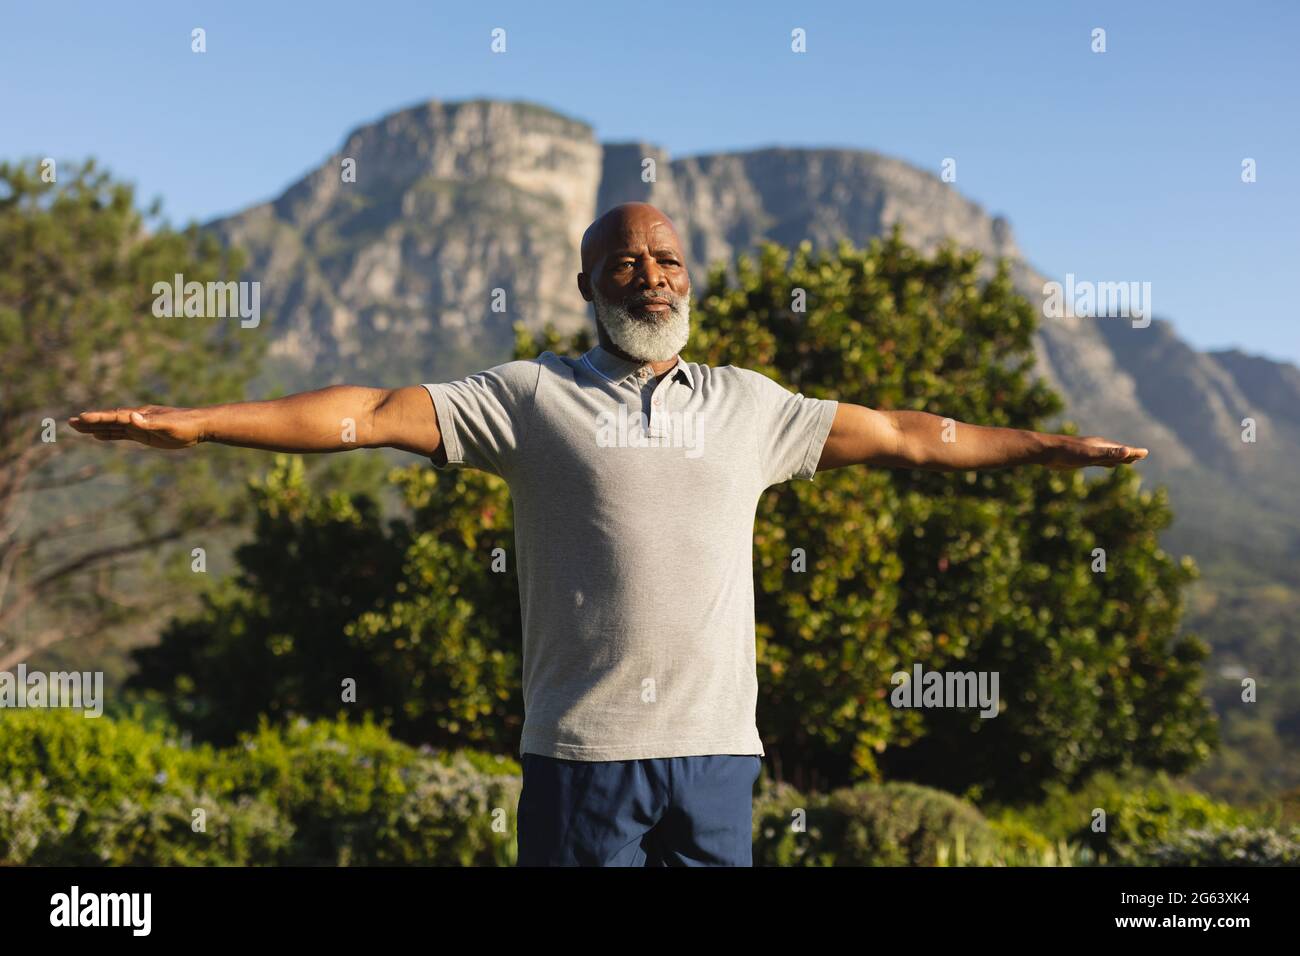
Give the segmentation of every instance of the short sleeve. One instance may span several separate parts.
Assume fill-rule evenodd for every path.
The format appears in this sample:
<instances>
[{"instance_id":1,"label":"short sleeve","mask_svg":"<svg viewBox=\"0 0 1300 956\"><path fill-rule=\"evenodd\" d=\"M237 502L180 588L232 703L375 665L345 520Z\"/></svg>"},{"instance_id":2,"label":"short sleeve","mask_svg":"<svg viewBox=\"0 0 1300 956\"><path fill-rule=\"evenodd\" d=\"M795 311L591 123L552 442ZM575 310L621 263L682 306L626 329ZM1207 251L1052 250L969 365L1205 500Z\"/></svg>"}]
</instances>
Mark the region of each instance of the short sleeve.
<instances>
[{"instance_id":1,"label":"short sleeve","mask_svg":"<svg viewBox=\"0 0 1300 956\"><path fill-rule=\"evenodd\" d=\"M765 375L746 369L739 369L754 401L753 423L755 427L760 472L767 487L794 478L811 480L815 473L838 407L838 401L810 398L800 393L790 391Z\"/></svg>"},{"instance_id":2,"label":"short sleeve","mask_svg":"<svg viewBox=\"0 0 1300 956\"><path fill-rule=\"evenodd\" d=\"M453 382L424 384L432 399L447 460L445 465L434 465L441 470L468 467L505 477L511 469L522 445L541 367L539 361L520 361L509 362Z\"/></svg>"}]
</instances>

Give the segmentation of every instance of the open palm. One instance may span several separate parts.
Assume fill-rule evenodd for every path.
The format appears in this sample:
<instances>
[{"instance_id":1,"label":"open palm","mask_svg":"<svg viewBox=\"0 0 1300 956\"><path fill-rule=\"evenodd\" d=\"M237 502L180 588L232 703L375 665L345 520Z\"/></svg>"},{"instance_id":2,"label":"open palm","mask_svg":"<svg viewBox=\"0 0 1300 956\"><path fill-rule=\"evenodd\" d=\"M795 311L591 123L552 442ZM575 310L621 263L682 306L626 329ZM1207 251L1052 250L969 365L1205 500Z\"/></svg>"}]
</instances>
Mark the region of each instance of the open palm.
<instances>
[{"instance_id":1,"label":"open palm","mask_svg":"<svg viewBox=\"0 0 1300 956\"><path fill-rule=\"evenodd\" d=\"M69 424L78 431L104 441L132 440L158 449L180 449L193 446L202 439L189 409L152 405L106 410L86 411L68 420Z\"/></svg>"},{"instance_id":2,"label":"open palm","mask_svg":"<svg viewBox=\"0 0 1300 956\"><path fill-rule=\"evenodd\" d=\"M1149 449L1121 444L1098 436L1075 437L1071 436L1058 436L1059 444L1053 448L1051 456L1045 463L1050 469L1067 470L1091 466L1112 467L1141 460L1147 457Z\"/></svg>"}]
</instances>

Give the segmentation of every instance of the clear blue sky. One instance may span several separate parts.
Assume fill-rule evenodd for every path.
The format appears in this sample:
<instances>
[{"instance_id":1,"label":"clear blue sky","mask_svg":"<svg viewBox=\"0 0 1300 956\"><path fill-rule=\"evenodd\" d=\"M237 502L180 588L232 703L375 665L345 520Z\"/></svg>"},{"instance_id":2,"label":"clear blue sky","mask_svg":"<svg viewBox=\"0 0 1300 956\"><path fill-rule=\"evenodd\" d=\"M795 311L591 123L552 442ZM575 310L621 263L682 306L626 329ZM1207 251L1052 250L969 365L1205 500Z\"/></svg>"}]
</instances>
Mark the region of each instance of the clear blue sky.
<instances>
[{"instance_id":1,"label":"clear blue sky","mask_svg":"<svg viewBox=\"0 0 1300 956\"><path fill-rule=\"evenodd\" d=\"M1300 258L1300 4L1134 2L659 2L653 3L241 2L0 3L0 158L93 156L138 186L143 199L159 196L173 222L209 218L272 197L336 148L350 128L422 99L528 98L590 123L602 140L641 139L659 143L674 156L772 145L869 147L936 171L944 156L958 159L958 190L1011 221L1026 257L1051 277L1151 281L1154 309L1199 348L1229 347L1300 362L1300 328L1290 290ZM489 53L489 32L498 25L508 30L508 54ZM809 53L800 57L788 51L792 27L807 29ZM207 29L208 53L190 53L190 29ZM1259 182L1240 183L1242 158L1257 159ZM1089 51L1092 28L1107 30L1107 53Z\"/></svg>"}]
</instances>

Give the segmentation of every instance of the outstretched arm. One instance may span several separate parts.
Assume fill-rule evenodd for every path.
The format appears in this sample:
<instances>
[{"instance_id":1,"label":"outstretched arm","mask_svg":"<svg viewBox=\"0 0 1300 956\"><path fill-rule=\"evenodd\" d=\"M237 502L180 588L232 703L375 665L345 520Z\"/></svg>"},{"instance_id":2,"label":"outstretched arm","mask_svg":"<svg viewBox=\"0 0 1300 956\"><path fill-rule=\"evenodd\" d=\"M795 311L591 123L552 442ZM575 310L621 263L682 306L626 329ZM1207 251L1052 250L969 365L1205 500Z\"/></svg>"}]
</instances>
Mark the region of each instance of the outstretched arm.
<instances>
[{"instance_id":1,"label":"outstretched arm","mask_svg":"<svg viewBox=\"0 0 1300 956\"><path fill-rule=\"evenodd\" d=\"M1128 446L1095 436L1077 437L1006 428L971 425L928 413L913 411L881 411L841 402L821 454L818 471L856 464L941 471L992 469L1023 464L1039 464L1058 469L1070 469L1094 465L1110 467L1147 458L1148 449Z\"/></svg>"},{"instance_id":2,"label":"outstretched arm","mask_svg":"<svg viewBox=\"0 0 1300 956\"><path fill-rule=\"evenodd\" d=\"M332 386L269 401L243 402L196 408L180 408L152 405L83 412L68 421L72 428L101 440L132 440L159 449L180 449L206 442L293 453L342 451L357 448L394 447L431 457L442 443L430 394L422 386L388 389L347 386Z\"/></svg>"}]
</instances>

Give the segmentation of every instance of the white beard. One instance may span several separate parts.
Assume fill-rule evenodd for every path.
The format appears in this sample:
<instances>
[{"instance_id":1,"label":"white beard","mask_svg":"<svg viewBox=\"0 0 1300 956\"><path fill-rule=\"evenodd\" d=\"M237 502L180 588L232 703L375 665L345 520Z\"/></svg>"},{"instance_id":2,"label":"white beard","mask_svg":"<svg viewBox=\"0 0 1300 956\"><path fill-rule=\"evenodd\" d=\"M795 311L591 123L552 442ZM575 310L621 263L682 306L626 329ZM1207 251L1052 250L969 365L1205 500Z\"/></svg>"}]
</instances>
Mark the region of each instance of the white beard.
<instances>
[{"instance_id":1,"label":"white beard","mask_svg":"<svg viewBox=\"0 0 1300 956\"><path fill-rule=\"evenodd\" d=\"M593 300L597 318L607 332L612 343L631 358L644 362L666 361L677 355L688 341L690 329L689 295L675 296L668 300L669 309L660 319L641 319L622 306L605 299L600 292L593 290Z\"/></svg>"}]
</instances>

